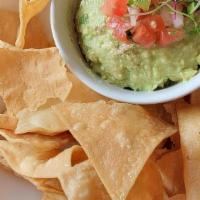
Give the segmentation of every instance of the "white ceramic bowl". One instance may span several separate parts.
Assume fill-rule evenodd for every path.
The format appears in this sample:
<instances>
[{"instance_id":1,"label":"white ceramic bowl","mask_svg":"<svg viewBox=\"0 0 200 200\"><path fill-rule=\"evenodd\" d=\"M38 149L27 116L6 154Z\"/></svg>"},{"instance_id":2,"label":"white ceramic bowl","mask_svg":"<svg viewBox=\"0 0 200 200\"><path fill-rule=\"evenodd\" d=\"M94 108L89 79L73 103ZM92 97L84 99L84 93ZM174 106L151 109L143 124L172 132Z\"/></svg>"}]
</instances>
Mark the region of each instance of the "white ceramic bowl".
<instances>
[{"instance_id":1,"label":"white ceramic bowl","mask_svg":"<svg viewBox=\"0 0 200 200\"><path fill-rule=\"evenodd\" d=\"M50 13L51 17L51 26L55 42L63 58L70 69L79 79L89 87L99 93L105 96L119 101L131 103L144 104L152 104L170 101L186 95L190 93L196 89L200 87L200 72L194 77L190 80L186 82L177 84L168 88L162 89L157 91L147 92L137 92L124 89L107 83L97 76L89 73L87 64L83 58L80 51L77 40L77 35L74 28L74 19L78 4L80 3L80 0L53 0L51 5L51 9Z\"/></svg>"}]
</instances>

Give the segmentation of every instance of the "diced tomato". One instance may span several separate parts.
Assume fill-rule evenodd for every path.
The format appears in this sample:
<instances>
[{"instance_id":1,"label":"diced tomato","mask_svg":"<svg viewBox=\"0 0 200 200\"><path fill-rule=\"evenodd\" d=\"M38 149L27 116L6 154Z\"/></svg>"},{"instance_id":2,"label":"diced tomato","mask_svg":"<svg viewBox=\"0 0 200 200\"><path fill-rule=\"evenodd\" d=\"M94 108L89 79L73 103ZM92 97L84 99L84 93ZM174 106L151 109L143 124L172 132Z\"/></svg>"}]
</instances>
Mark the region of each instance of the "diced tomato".
<instances>
[{"instance_id":1,"label":"diced tomato","mask_svg":"<svg viewBox=\"0 0 200 200\"><path fill-rule=\"evenodd\" d=\"M136 28L133 36L133 40L134 42L143 46L147 48L149 48L153 46L153 45L156 41L156 35L153 31L143 24L139 24Z\"/></svg>"},{"instance_id":2,"label":"diced tomato","mask_svg":"<svg viewBox=\"0 0 200 200\"><path fill-rule=\"evenodd\" d=\"M131 26L130 22L125 21L123 18L116 16L114 16L109 18L107 23L107 27L113 30L113 35L120 41L124 42L128 42L128 40L126 32L127 30L131 29L132 26Z\"/></svg>"},{"instance_id":3,"label":"diced tomato","mask_svg":"<svg viewBox=\"0 0 200 200\"><path fill-rule=\"evenodd\" d=\"M162 31L165 27L164 21L160 15L150 15L152 16L147 16L140 21L140 23L144 24L147 27L154 32L158 32Z\"/></svg>"},{"instance_id":4,"label":"diced tomato","mask_svg":"<svg viewBox=\"0 0 200 200\"><path fill-rule=\"evenodd\" d=\"M182 40L184 37L184 31L181 29L168 28L160 32L159 37L158 45L159 44L161 46L166 46L175 42Z\"/></svg>"},{"instance_id":5,"label":"diced tomato","mask_svg":"<svg viewBox=\"0 0 200 200\"><path fill-rule=\"evenodd\" d=\"M109 17L116 16L122 16L126 14L128 10L128 0L105 0L105 1L102 7L102 12L107 16L111 16Z\"/></svg>"}]
</instances>

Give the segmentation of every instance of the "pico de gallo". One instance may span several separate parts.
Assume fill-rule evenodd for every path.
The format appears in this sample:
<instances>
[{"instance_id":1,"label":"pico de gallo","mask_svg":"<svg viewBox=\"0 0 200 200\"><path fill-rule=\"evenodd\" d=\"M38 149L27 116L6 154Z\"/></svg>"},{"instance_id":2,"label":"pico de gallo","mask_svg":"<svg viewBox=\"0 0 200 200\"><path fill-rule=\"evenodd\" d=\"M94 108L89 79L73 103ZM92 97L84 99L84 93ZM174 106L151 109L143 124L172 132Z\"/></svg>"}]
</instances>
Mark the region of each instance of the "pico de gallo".
<instances>
[{"instance_id":1,"label":"pico de gallo","mask_svg":"<svg viewBox=\"0 0 200 200\"><path fill-rule=\"evenodd\" d=\"M125 43L135 43L147 48L154 47L152 46L157 45L163 47L167 46L175 42L180 41L185 38L185 19L188 18L194 23L194 31L199 29L195 20L194 14L199 10L200 6L200 0L168 0L164 1L160 0L105 0L103 4L101 9L104 15L108 17L107 23L107 27L113 31L113 36L118 40Z\"/></svg>"},{"instance_id":2,"label":"pico de gallo","mask_svg":"<svg viewBox=\"0 0 200 200\"><path fill-rule=\"evenodd\" d=\"M110 83L126 89L132 89L136 91L151 91L168 87L177 83L189 80L199 72L200 60L200 27L200 14L199 2L195 0L101 0L81 0L76 15L76 26L80 47L91 71L99 76L104 80Z\"/></svg>"}]
</instances>

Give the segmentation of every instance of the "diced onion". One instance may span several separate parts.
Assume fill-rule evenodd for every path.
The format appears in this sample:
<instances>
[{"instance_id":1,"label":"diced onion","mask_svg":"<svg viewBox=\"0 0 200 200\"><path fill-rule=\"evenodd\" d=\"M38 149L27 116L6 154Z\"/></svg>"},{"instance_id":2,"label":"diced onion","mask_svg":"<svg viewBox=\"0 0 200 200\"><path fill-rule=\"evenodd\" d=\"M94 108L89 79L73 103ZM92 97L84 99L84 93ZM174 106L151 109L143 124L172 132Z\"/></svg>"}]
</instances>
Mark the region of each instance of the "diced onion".
<instances>
[{"instance_id":1,"label":"diced onion","mask_svg":"<svg viewBox=\"0 0 200 200\"><path fill-rule=\"evenodd\" d=\"M168 8L164 7L161 10L161 17L163 18L165 25L169 27L174 26L174 28L182 28L184 25L184 16L182 14L176 13L176 16L175 14L174 16L175 13L171 13Z\"/></svg>"},{"instance_id":2,"label":"diced onion","mask_svg":"<svg viewBox=\"0 0 200 200\"><path fill-rule=\"evenodd\" d=\"M176 13L176 17L174 17L172 18L173 26L176 28L182 28L184 25L184 16L182 14Z\"/></svg>"},{"instance_id":3,"label":"diced onion","mask_svg":"<svg viewBox=\"0 0 200 200\"><path fill-rule=\"evenodd\" d=\"M138 15L139 17L140 9L136 7L128 7L128 11L130 16L130 21L132 26L136 26Z\"/></svg>"}]
</instances>

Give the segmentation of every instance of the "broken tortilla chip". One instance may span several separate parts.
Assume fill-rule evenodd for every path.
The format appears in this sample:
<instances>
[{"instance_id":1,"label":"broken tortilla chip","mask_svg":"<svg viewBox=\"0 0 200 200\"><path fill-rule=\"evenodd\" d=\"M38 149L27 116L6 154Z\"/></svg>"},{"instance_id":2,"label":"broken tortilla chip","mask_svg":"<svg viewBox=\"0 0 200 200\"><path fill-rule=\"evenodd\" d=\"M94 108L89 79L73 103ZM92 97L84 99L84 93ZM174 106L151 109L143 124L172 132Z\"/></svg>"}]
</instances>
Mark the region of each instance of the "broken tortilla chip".
<instances>
[{"instance_id":1,"label":"broken tortilla chip","mask_svg":"<svg viewBox=\"0 0 200 200\"><path fill-rule=\"evenodd\" d=\"M89 161L86 161L76 165L70 169L60 175L59 179L61 183L63 189L68 199L73 200L92 200L96 199L107 200L111 200L111 199L106 191L97 174L95 170L92 166Z\"/></svg>"},{"instance_id":2,"label":"broken tortilla chip","mask_svg":"<svg viewBox=\"0 0 200 200\"><path fill-rule=\"evenodd\" d=\"M173 196L177 194L184 193L185 193L185 189L183 177L183 167L182 154L180 150L176 150L178 151L174 151L167 153L164 155L158 160L157 159L157 164L162 178L163 184L164 185L169 196Z\"/></svg>"},{"instance_id":3,"label":"broken tortilla chip","mask_svg":"<svg viewBox=\"0 0 200 200\"><path fill-rule=\"evenodd\" d=\"M57 49L56 48L52 48L40 50L25 50L3 49L0 48L0 93L6 105L7 111L9 115L13 114L17 114L21 109L28 108L34 110L38 109L41 105L45 104L48 99L59 99L63 102L67 97L71 88L71 82L68 80L64 63L61 58Z\"/></svg>"},{"instance_id":4,"label":"broken tortilla chip","mask_svg":"<svg viewBox=\"0 0 200 200\"><path fill-rule=\"evenodd\" d=\"M17 39L15 45L20 48L23 48L25 44L25 38L27 26L31 19L38 14L46 7L49 2L49 0L30 0L32 1L26 0L19 0L19 10L20 24Z\"/></svg>"},{"instance_id":5,"label":"broken tortilla chip","mask_svg":"<svg viewBox=\"0 0 200 200\"><path fill-rule=\"evenodd\" d=\"M191 200L196 199L194 200L199 199L200 195L200 189L199 191L200 185L200 132L200 107L198 106L190 105L187 104L183 105L178 105L177 107L178 119L180 134L182 151L183 155L184 165L184 179L186 191L186 199Z\"/></svg>"},{"instance_id":6,"label":"broken tortilla chip","mask_svg":"<svg viewBox=\"0 0 200 200\"><path fill-rule=\"evenodd\" d=\"M129 193L128 198L127 196L126 200L163 200L167 199L167 195L166 194L163 186L161 177L157 167L155 163L150 160L148 160L143 169L139 175L133 187Z\"/></svg>"},{"instance_id":7,"label":"broken tortilla chip","mask_svg":"<svg viewBox=\"0 0 200 200\"><path fill-rule=\"evenodd\" d=\"M79 104L80 103L62 103L52 107L52 108L62 120L69 124L70 131L84 149L97 172L100 178L104 184L112 199L120 199L122 200L126 198L136 179L149 157L158 144L165 138L168 137L176 132L176 128L171 125L160 120L152 116L142 107L133 105L99 101L99 102Z\"/></svg>"}]
</instances>

